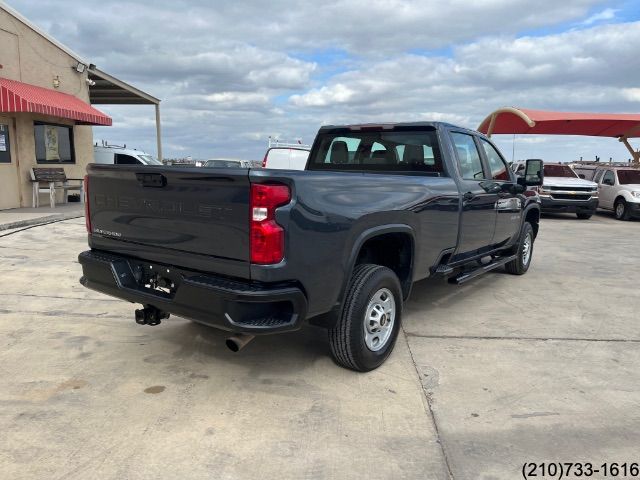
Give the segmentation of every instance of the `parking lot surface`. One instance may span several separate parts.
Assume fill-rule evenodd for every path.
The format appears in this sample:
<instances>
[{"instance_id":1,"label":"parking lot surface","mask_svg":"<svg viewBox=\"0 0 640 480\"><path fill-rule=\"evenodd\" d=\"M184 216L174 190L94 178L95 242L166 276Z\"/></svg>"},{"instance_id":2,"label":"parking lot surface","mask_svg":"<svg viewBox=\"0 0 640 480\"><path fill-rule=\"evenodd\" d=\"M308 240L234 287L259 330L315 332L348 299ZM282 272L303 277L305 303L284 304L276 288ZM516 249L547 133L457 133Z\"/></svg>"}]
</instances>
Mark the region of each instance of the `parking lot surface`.
<instances>
[{"instance_id":1,"label":"parking lot surface","mask_svg":"<svg viewBox=\"0 0 640 480\"><path fill-rule=\"evenodd\" d=\"M637 292L640 257L637 241L640 222L619 222L602 213L585 222L569 215L543 218L530 272L521 277L493 272L459 288L434 279L417 283L405 310L404 331L390 360L377 371L361 375L339 368L331 361L323 330L309 328L297 333L258 338L237 355L225 349L223 333L174 317L157 327L138 326L132 319L135 306L88 291L78 284L80 269L75 257L87 247L83 219L70 220L0 236L0 270L4 274L0 297L0 471L5 479L143 479L334 478L517 479L524 462L637 462L640 439L640 297Z\"/></svg>"}]
</instances>

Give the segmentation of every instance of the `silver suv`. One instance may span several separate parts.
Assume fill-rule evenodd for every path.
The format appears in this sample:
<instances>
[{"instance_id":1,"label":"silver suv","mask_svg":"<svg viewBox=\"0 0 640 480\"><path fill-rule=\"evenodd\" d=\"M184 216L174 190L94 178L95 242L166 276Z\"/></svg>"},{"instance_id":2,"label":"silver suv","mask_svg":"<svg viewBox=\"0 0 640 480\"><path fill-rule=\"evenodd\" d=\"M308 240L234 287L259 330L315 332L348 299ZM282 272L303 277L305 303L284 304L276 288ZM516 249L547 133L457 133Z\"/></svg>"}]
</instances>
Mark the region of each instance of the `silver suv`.
<instances>
[{"instance_id":1,"label":"silver suv","mask_svg":"<svg viewBox=\"0 0 640 480\"><path fill-rule=\"evenodd\" d=\"M541 200L543 213L575 213L579 219L589 219L595 212L598 207L598 187L596 183L580 178L569 165L560 163L544 163L544 179L542 187L536 187ZM524 172L525 162L515 162L512 166L513 171L519 176Z\"/></svg>"},{"instance_id":2,"label":"silver suv","mask_svg":"<svg viewBox=\"0 0 640 480\"><path fill-rule=\"evenodd\" d=\"M630 165L626 166L608 166L598 167L595 172L593 179L598 185L600 200L600 208L614 211L616 218L620 220L627 220L633 217L640 218L640 167L635 165Z\"/></svg>"}]
</instances>

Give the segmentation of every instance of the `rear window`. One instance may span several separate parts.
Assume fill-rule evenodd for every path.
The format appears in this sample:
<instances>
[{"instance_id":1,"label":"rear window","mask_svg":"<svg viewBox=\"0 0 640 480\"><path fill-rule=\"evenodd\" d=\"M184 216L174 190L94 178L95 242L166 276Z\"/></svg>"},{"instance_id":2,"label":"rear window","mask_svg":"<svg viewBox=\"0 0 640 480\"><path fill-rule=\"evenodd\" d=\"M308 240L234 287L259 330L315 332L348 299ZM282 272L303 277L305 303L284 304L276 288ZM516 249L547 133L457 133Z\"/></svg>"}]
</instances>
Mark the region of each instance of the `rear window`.
<instances>
[{"instance_id":1,"label":"rear window","mask_svg":"<svg viewBox=\"0 0 640 480\"><path fill-rule=\"evenodd\" d=\"M564 165L553 165L545 164L543 168L544 168L544 175L551 177L563 177L576 178L577 176L575 172L568 166Z\"/></svg>"},{"instance_id":2,"label":"rear window","mask_svg":"<svg viewBox=\"0 0 640 480\"><path fill-rule=\"evenodd\" d=\"M444 171L435 130L422 130L418 131L396 131L392 132L380 131L342 131L338 133L321 134L318 145L312 153L307 166L307 170L334 170L380 172L419 172L438 176L444 175Z\"/></svg>"}]
</instances>

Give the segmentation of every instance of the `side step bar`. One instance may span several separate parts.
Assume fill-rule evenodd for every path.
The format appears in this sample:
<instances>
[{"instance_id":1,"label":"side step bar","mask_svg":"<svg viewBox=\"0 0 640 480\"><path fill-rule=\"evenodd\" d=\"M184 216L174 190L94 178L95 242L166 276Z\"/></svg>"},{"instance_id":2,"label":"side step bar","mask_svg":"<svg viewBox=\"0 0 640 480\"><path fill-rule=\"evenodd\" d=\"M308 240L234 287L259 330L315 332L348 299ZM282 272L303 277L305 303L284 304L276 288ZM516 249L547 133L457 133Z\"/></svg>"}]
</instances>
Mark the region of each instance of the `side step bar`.
<instances>
[{"instance_id":1,"label":"side step bar","mask_svg":"<svg viewBox=\"0 0 640 480\"><path fill-rule=\"evenodd\" d=\"M449 282L460 285L469 281L483 274L505 265L505 264L518 258L518 254L505 257L501 257L489 263L472 270L464 271L455 277L449 279Z\"/></svg>"}]
</instances>

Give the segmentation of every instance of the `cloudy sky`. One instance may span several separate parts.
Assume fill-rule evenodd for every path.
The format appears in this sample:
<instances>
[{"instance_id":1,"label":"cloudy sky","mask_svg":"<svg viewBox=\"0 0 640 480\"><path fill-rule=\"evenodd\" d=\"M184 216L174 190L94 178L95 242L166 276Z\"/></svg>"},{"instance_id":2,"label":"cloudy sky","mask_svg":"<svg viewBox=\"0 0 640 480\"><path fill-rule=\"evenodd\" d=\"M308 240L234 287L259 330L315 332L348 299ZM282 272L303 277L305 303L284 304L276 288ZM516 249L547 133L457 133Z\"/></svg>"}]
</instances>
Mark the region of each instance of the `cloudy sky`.
<instances>
[{"instance_id":1,"label":"cloudy sky","mask_svg":"<svg viewBox=\"0 0 640 480\"><path fill-rule=\"evenodd\" d=\"M136 1L92 0L8 0L11 6L100 68L162 99L162 112L165 156L262 158L269 135L311 142L319 125L376 121L444 120L474 129L494 109L504 105L569 111L640 112L640 2L636 0L445 0L348 0L300 1L140 0ZM580 137L495 136L507 157L566 161L593 157L628 159L628 151L615 140ZM95 138L136 146L155 153L154 116L152 107L103 107L114 119L114 127L94 129Z\"/></svg>"}]
</instances>

